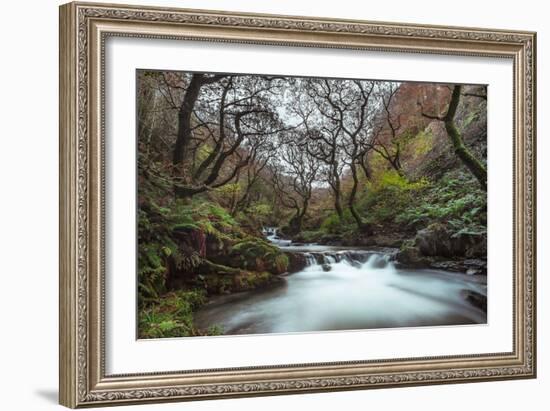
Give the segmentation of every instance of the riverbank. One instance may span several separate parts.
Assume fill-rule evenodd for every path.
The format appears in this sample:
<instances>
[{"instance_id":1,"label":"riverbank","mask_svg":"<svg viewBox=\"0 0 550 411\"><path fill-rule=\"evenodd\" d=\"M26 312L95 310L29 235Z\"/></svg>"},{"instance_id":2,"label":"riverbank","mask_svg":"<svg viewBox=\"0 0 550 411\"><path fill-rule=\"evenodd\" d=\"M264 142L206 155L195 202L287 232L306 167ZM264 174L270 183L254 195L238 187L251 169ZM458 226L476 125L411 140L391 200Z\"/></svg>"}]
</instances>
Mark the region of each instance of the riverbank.
<instances>
[{"instance_id":1,"label":"riverbank","mask_svg":"<svg viewBox=\"0 0 550 411\"><path fill-rule=\"evenodd\" d=\"M315 236L310 233L306 238L314 244L331 248L353 247L361 249L386 252L391 253L396 265L400 268L439 269L471 275L487 275L487 241L486 234L466 232L456 234L450 231L442 224L433 224L412 234L408 232L388 232L382 235L367 235L355 232L353 236L340 236L319 234ZM291 238L293 246L307 245L303 236L299 234ZM291 253L292 249L284 247ZM289 260L294 261L290 255ZM301 267L295 263L294 266Z\"/></svg>"},{"instance_id":2,"label":"riverbank","mask_svg":"<svg viewBox=\"0 0 550 411\"><path fill-rule=\"evenodd\" d=\"M168 336L192 336L248 333L318 331L342 329L434 325L477 323L481 320L455 313L441 316L435 311L437 320L431 320L433 313L424 318L422 313L405 324L394 320L388 322L363 318L357 312L351 317L356 319L351 322L345 319L346 308L338 315L328 315L335 323L319 325L319 329L298 326L262 328L261 324L269 320L248 318L253 313L263 312L268 317L270 312L291 318L303 310L313 310L316 304L334 304L334 298L353 305L355 297L360 307L363 299L373 299L373 305L364 309L385 311L384 304L372 290L393 296L396 305L402 300L411 302L413 312L415 304L440 304L449 312L449 305L461 310L475 310L478 316L486 315L486 277L480 272L467 276L458 261L446 262L435 257L422 259L422 265L408 266L398 260L404 248L306 244L293 243L290 239L277 236L275 228L275 234L271 234L271 245L264 240L245 236L236 241L226 237L207 235L204 241L204 257L192 272L176 267L172 255L165 256L167 266L173 270L168 273L168 291L159 298L161 304L146 304L140 310L140 338L160 338ZM453 289L450 301L445 302L445 292L429 295L432 282L440 283L440 290L446 289L445 282L451 287L458 282L462 284L460 289ZM179 248L185 247L195 236L191 232L175 236L180 239ZM276 305L280 299L293 301L293 309L284 313ZM407 285L415 276L427 281L413 281L413 286ZM303 297L295 295L303 288L307 292ZM390 283L380 289L379 280ZM340 289L348 290L338 295L332 295ZM313 290L317 283L322 285L319 289ZM403 295L394 297L396 290ZM229 319L230 312L235 318Z\"/></svg>"},{"instance_id":3,"label":"riverbank","mask_svg":"<svg viewBox=\"0 0 550 411\"><path fill-rule=\"evenodd\" d=\"M383 246L372 246L367 248L357 247L347 248L349 250L363 250L373 252L371 253L382 252L389 253L396 267L402 269L427 269L442 270L470 275L487 275L487 263L486 259L478 258L457 258L453 259L443 256L426 256L419 253L417 249L411 247L395 248ZM299 271L307 266L307 259L301 252L312 245L298 244L296 245L282 248L282 251L287 255L289 262L288 271L291 273ZM323 253L314 251L310 253L319 261L323 258ZM341 250L346 248L345 246L338 246L332 245L328 247L333 250ZM318 244L313 246L320 250L324 245Z\"/></svg>"}]
</instances>

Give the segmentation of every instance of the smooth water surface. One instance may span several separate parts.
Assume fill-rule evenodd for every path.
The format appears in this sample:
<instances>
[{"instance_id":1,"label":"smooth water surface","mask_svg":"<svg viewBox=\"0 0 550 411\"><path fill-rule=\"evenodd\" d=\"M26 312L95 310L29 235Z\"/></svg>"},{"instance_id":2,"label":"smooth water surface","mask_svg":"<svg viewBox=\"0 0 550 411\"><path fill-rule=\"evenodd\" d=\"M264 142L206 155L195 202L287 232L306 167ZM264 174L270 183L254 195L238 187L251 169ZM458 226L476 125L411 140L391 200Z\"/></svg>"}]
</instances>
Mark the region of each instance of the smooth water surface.
<instances>
[{"instance_id":1,"label":"smooth water surface","mask_svg":"<svg viewBox=\"0 0 550 411\"><path fill-rule=\"evenodd\" d=\"M397 270L388 255L356 250L321 246L305 246L298 251L305 253L309 264L303 271L284 277L283 285L271 289L221 297L212 301L197 312L195 317L196 325L205 328L216 324L223 327L224 334L242 334L298 332L443 325L476 324L486 323L486 313L470 304L464 297L465 290L470 290L486 296L485 278L433 270Z\"/></svg>"}]
</instances>

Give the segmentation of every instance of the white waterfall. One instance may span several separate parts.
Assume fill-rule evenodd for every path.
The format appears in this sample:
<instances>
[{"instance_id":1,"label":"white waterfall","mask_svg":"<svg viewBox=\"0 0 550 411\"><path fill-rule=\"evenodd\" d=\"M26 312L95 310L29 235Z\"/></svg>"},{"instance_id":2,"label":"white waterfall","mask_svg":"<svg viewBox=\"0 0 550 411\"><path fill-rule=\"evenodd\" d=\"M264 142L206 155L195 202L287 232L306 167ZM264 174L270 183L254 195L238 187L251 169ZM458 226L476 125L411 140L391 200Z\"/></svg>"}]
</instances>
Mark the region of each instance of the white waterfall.
<instances>
[{"instance_id":1,"label":"white waterfall","mask_svg":"<svg viewBox=\"0 0 550 411\"><path fill-rule=\"evenodd\" d=\"M276 227L265 227L261 230L267 240L276 245L282 247L291 245L292 241L291 240L283 239L278 236L278 228Z\"/></svg>"}]
</instances>

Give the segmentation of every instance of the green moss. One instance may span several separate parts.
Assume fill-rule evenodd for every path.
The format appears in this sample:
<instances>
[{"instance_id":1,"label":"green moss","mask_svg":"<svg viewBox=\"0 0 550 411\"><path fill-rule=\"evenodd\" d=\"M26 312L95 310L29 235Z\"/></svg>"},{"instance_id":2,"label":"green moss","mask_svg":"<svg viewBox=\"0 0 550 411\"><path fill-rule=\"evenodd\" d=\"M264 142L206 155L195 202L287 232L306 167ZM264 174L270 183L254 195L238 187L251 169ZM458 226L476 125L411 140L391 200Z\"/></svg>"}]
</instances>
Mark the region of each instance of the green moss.
<instances>
[{"instance_id":1,"label":"green moss","mask_svg":"<svg viewBox=\"0 0 550 411\"><path fill-rule=\"evenodd\" d=\"M395 190L404 191L419 190L424 188L429 185L428 180L422 179L415 181L411 181L406 177L393 169L387 170L381 174L380 178L374 182L368 183L368 193L371 193L386 190Z\"/></svg>"},{"instance_id":2,"label":"green moss","mask_svg":"<svg viewBox=\"0 0 550 411\"><path fill-rule=\"evenodd\" d=\"M234 280L234 286L236 290L248 290L257 288L268 284L272 278L272 274L268 272L258 272L242 271Z\"/></svg>"},{"instance_id":3,"label":"green moss","mask_svg":"<svg viewBox=\"0 0 550 411\"><path fill-rule=\"evenodd\" d=\"M473 111L468 114L468 115L464 120L462 124L462 128L465 128L469 126L470 124L479 119L479 112L475 111Z\"/></svg>"},{"instance_id":4,"label":"green moss","mask_svg":"<svg viewBox=\"0 0 550 411\"><path fill-rule=\"evenodd\" d=\"M169 266L184 272L187 277L193 277L197 268L206 257L206 236L210 242L217 241L221 245L221 249L243 239L245 236L238 224L224 208L211 202L198 198L192 201L172 200L167 205L159 206L155 200L162 195L146 184L140 193L142 205L138 212L138 266L140 303L156 299L167 291L166 284ZM191 240L182 245L181 238L188 235Z\"/></svg>"},{"instance_id":5,"label":"green moss","mask_svg":"<svg viewBox=\"0 0 550 411\"><path fill-rule=\"evenodd\" d=\"M211 326L207 329L206 334L210 336L214 336L223 335L224 331L223 326L216 324Z\"/></svg>"},{"instance_id":6,"label":"green moss","mask_svg":"<svg viewBox=\"0 0 550 411\"><path fill-rule=\"evenodd\" d=\"M361 210L365 210L365 222L369 224L391 223L395 223L397 217L413 203L429 186L429 182L425 179L421 179L417 181L410 181L405 176L401 175L394 170L388 170L380 175L378 179L372 182L368 183L366 194L360 201L358 207Z\"/></svg>"},{"instance_id":7,"label":"green moss","mask_svg":"<svg viewBox=\"0 0 550 411\"><path fill-rule=\"evenodd\" d=\"M250 238L234 245L231 251L230 256L233 265L240 267L246 270L259 271L268 271L274 274L282 274L288 269L288 258L276 247L262 240Z\"/></svg>"},{"instance_id":8,"label":"green moss","mask_svg":"<svg viewBox=\"0 0 550 411\"><path fill-rule=\"evenodd\" d=\"M242 270L238 270L235 275L229 275L217 273L213 273L201 275L201 285L206 289L209 294L223 294L235 292L251 290L268 285L276 281L276 277L269 272L265 271L259 272Z\"/></svg>"},{"instance_id":9,"label":"green moss","mask_svg":"<svg viewBox=\"0 0 550 411\"><path fill-rule=\"evenodd\" d=\"M201 290L191 290L187 291L180 291L168 293L162 296L156 303L146 305L140 308L138 315L138 332L140 338L153 338L176 337L199 335L204 335L207 331L196 329L193 322L193 311L195 310L205 302L205 293Z\"/></svg>"},{"instance_id":10,"label":"green moss","mask_svg":"<svg viewBox=\"0 0 550 411\"><path fill-rule=\"evenodd\" d=\"M275 256L274 264L277 271L277 273L283 273L287 271L289 263L289 260L286 254L281 253Z\"/></svg>"},{"instance_id":11,"label":"green moss","mask_svg":"<svg viewBox=\"0 0 550 411\"><path fill-rule=\"evenodd\" d=\"M234 290L233 283L233 277L212 273L201 276L201 283L204 287L208 294L222 294L229 293Z\"/></svg>"},{"instance_id":12,"label":"green moss","mask_svg":"<svg viewBox=\"0 0 550 411\"><path fill-rule=\"evenodd\" d=\"M221 264L217 264L205 259L202 262L201 266L202 270L206 273L211 273L229 275L236 275L241 271L237 268L230 267Z\"/></svg>"},{"instance_id":13,"label":"green moss","mask_svg":"<svg viewBox=\"0 0 550 411\"><path fill-rule=\"evenodd\" d=\"M410 142L406 150L410 153L411 159L409 161L417 159L424 156L434 148L434 136L430 129L425 129L427 130L420 131Z\"/></svg>"}]
</instances>

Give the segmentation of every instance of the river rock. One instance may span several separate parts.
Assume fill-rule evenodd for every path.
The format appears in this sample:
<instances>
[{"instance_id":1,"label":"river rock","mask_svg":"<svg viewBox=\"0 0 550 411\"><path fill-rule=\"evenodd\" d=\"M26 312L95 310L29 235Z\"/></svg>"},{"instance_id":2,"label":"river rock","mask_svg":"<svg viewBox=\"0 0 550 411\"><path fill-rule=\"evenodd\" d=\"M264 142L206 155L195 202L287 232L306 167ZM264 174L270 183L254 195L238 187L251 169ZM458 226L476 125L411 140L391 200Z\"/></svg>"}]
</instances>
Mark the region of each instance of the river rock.
<instances>
[{"instance_id":1,"label":"river rock","mask_svg":"<svg viewBox=\"0 0 550 411\"><path fill-rule=\"evenodd\" d=\"M430 260L423 256L420 252L419 248L415 246L413 242L408 241L404 243L399 251L396 255L395 259L397 263L397 266L405 268L427 268L430 264Z\"/></svg>"},{"instance_id":2,"label":"river rock","mask_svg":"<svg viewBox=\"0 0 550 411\"><path fill-rule=\"evenodd\" d=\"M464 298L464 299L477 308L485 312L487 312L487 298L486 296L476 292L472 290L463 290L462 289L461 294Z\"/></svg>"},{"instance_id":3,"label":"river rock","mask_svg":"<svg viewBox=\"0 0 550 411\"><path fill-rule=\"evenodd\" d=\"M284 279L277 275L274 275L268 272L256 272L239 270L237 274L227 275L219 273L210 273L202 275L200 279L195 283L205 288L209 295L222 294L229 294L237 292L259 289L265 289L277 286L282 286L286 284Z\"/></svg>"},{"instance_id":4,"label":"river rock","mask_svg":"<svg viewBox=\"0 0 550 411\"><path fill-rule=\"evenodd\" d=\"M323 271L327 272L331 270L332 268L330 264L325 263L321 265L321 266L323 270Z\"/></svg>"},{"instance_id":5,"label":"river rock","mask_svg":"<svg viewBox=\"0 0 550 411\"><path fill-rule=\"evenodd\" d=\"M320 265L324 263L325 261L325 257L323 253L315 252L311 253L311 254L315 259L316 263Z\"/></svg>"},{"instance_id":6,"label":"river rock","mask_svg":"<svg viewBox=\"0 0 550 411\"><path fill-rule=\"evenodd\" d=\"M377 254L373 254L368 261L369 261L369 263L370 267L380 269L387 267L388 263L388 261L382 256Z\"/></svg>"},{"instance_id":7,"label":"river rock","mask_svg":"<svg viewBox=\"0 0 550 411\"><path fill-rule=\"evenodd\" d=\"M363 233L359 233L349 239L345 244L350 246L371 247L379 246L378 247L400 248L405 238L402 234L396 233L378 233L374 235L368 235L368 236ZM384 228L379 228L380 231Z\"/></svg>"},{"instance_id":8,"label":"river rock","mask_svg":"<svg viewBox=\"0 0 550 411\"><path fill-rule=\"evenodd\" d=\"M433 261L429 264L431 268L440 269L450 271L466 273L468 275L486 275L487 271L487 264L486 260L480 259L468 259L464 260L455 260Z\"/></svg>"},{"instance_id":9,"label":"river rock","mask_svg":"<svg viewBox=\"0 0 550 411\"><path fill-rule=\"evenodd\" d=\"M415 243L422 255L427 256L444 256L448 257L452 255L450 240L450 236L445 228L442 224L433 224L428 227L418 231L415 239Z\"/></svg>"},{"instance_id":10,"label":"river rock","mask_svg":"<svg viewBox=\"0 0 550 411\"><path fill-rule=\"evenodd\" d=\"M288 258L289 263L287 270L289 273L293 273L298 272L304 269L307 265L307 261L306 257L303 253L297 252L283 251Z\"/></svg>"},{"instance_id":11,"label":"river rock","mask_svg":"<svg viewBox=\"0 0 550 411\"><path fill-rule=\"evenodd\" d=\"M483 258L476 258L464 259L464 256L449 256L449 248L446 249L445 255L439 254L433 254L436 250L441 253L442 247L447 247L447 245L434 245L434 236L428 241L421 229L420 235L413 240L405 241L395 258L398 267L403 268L430 268L448 271L465 273L469 275L486 275L487 271L487 261ZM428 255L424 254L426 247L432 247ZM421 238L420 244L423 244L422 249L417 238ZM423 239L427 242L422 243Z\"/></svg>"},{"instance_id":12,"label":"river rock","mask_svg":"<svg viewBox=\"0 0 550 411\"><path fill-rule=\"evenodd\" d=\"M259 239L249 238L232 245L232 247L226 260L223 264L232 267L250 271L267 271L273 274L282 274L288 271L288 257L282 252L280 248L265 241Z\"/></svg>"},{"instance_id":13,"label":"river rock","mask_svg":"<svg viewBox=\"0 0 550 411\"><path fill-rule=\"evenodd\" d=\"M422 255L427 256L454 257L474 257L486 255L486 236L481 234L467 233L462 233L458 235L450 233L444 224L439 223L435 223L417 232L415 239L415 243Z\"/></svg>"},{"instance_id":14,"label":"river rock","mask_svg":"<svg viewBox=\"0 0 550 411\"><path fill-rule=\"evenodd\" d=\"M486 275L487 273L487 261L483 259L468 259L463 262L465 269L466 274L471 275Z\"/></svg>"},{"instance_id":15,"label":"river rock","mask_svg":"<svg viewBox=\"0 0 550 411\"><path fill-rule=\"evenodd\" d=\"M443 260L445 261L433 261L429 263L430 268L434 268L435 269L456 272L464 272L467 270L464 265L462 261Z\"/></svg>"}]
</instances>

